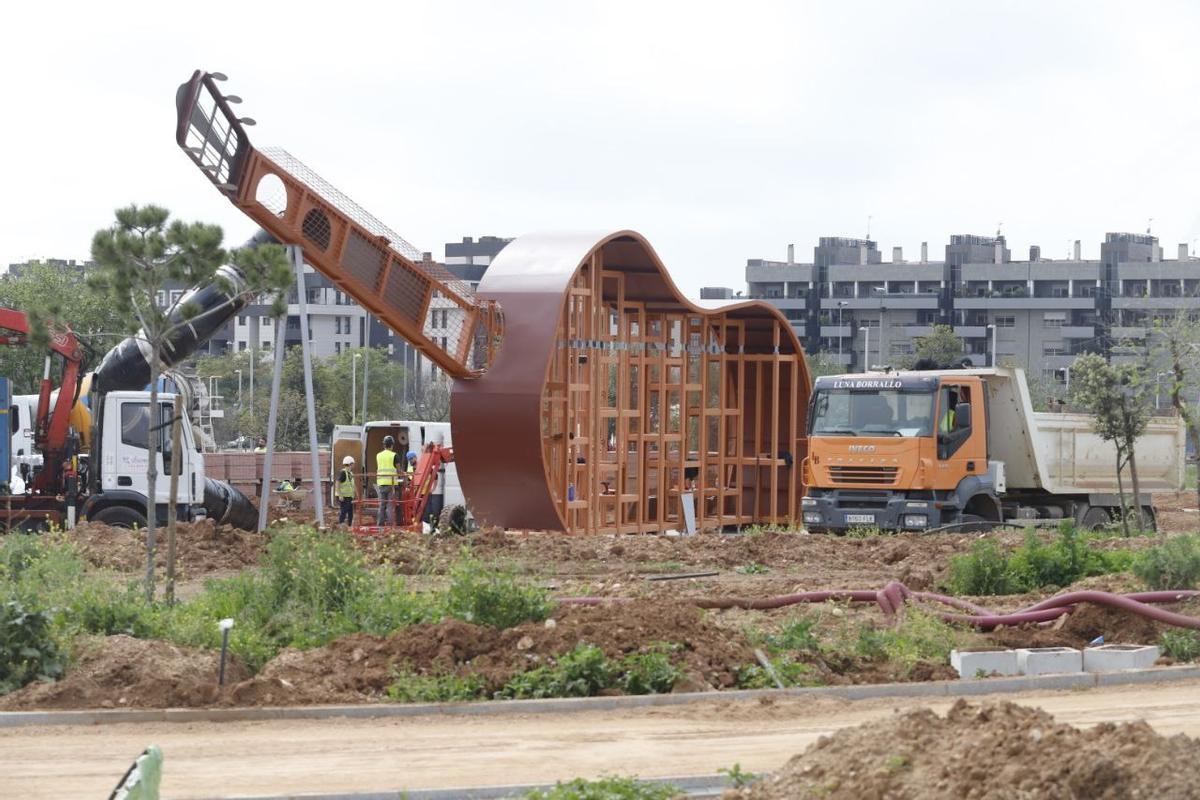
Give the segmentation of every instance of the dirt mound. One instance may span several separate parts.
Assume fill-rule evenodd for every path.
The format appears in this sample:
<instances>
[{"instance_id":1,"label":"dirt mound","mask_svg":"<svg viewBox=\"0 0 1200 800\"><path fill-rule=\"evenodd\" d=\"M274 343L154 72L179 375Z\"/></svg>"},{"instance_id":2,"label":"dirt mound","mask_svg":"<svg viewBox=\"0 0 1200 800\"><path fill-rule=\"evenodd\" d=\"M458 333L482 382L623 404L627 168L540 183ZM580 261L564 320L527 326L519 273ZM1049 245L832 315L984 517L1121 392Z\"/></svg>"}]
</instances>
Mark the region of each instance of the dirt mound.
<instances>
[{"instance_id":1,"label":"dirt mound","mask_svg":"<svg viewBox=\"0 0 1200 800\"><path fill-rule=\"evenodd\" d=\"M994 643L1008 647L1056 647L1060 646L1082 648L1102 635L1107 644L1158 644L1161 631L1169 628L1147 618L1120 609L1083 602L1063 620L1047 627L1032 625L996 630L989 637Z\"/></svg>"},{"instance_id":2,"label":"dirt mound","mask_svg":"<svg viewBox=\"0 0 1200 800\"><path fill-rule=\"evenodd\" d=\"M180 647L159 640L139 640L122 634L92 640L83 645L74 665L63 679L52 683L35 683L0 698L0 710L89 708L168 708L212 705L218 698L219 653ZM248 670L232 655L226 663L226 682L231 683L248 678Z\"/></svg>"},{"instance_id":3,"label":"dirt mound","mask_svg":"<svg viewBox=\"0 0 1200 800\"><path fill-rule=\"evenodd\" d=\"M191 523L178 523L176 536L177 570L183 576L197 576L220 570L234 570L257 564L268 540L266 535L237 529L227 525L217 525L210 519ZM77 544L88 561L96 566L123 571L136 571L145 568L145 545L144 532L112 527L102 523L84 522L64 534ZM165 527L156 531L156 563L165 568L167 547Z\"/></svg>"},{"instance_id":4,"label":"dirt mound","mask_svg":"<svg viewBox=\"0 0 1200 800\"><path fill-rule=\"evenodd\" d=\"M708 622L698 609L686 604L625 604L612 606L560 608L551 623L529 623L503 631L453 620L430 625L414 625L387 637L358 634L344 637L324 647L305 651L287 650L265 666L256 677L233 688L221 700L232 705L281 705L378 701L393 680L395 671L403 669L428 674L475 674L483 676L489 692L499 689L514 675L540 665L584 642L597 646L613 659L664 641L681 645L672 659L685 675L676 687L678 691L729 688L734 685L737 667L753 662L753 654L744 638Z\"/></svg>"},{"instance_id":5,"label":"dirt mound","mask_svg":"<svg viewBox=\"0 0 1200 800\"><path fill-rule=\"evenodd\" d=\"M764 800L807 797L860 798L1090 798L1094 800L1125 798L1200 798L1200 772L1187 766L1200 758L1200 742L1182 735L1164 738L1144 723L1102 724L1085 731L1055 721L1048 713L1007 702L979 706L959 700L943 718L925 708L824 736L803 753L791 759L780 772L748 788L727 792L725 797Z\"/></svg>"}]
</instances>

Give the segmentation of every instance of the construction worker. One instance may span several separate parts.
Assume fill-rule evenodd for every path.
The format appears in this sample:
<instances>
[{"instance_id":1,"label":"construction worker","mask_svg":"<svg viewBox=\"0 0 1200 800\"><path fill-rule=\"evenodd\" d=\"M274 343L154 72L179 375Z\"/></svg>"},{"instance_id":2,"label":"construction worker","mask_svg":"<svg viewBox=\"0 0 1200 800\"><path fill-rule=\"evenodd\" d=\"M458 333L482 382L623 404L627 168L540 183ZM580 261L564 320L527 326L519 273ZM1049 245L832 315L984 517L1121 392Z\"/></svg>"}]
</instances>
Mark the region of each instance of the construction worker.
<instances>
[{"instance_id":1,"label":"construction worker","mask_svg":"<svg viewBox=\"0 0 1200 800\"><path fill-rule=\"evenodd\" d=\"M383 449L376 456L376 488L380 503L377 518L377 526L388 525L389 515L394 523L394 515L392 511L392 500L397 480L395 441L391 435L386 435L383 441Z\"/></svg>"},{"instance_id":2,"label":"construction worker","mask_svg":"<svg viewBox=\"0 0 1200 800\"><path fill-rule=\"evenodd\" d=\"M336 483L336 495L339 499L339 511L338 524L352 525L353 515L353 505L356 494L356 489L354 471L355 459L348 454L342 461L342 469L339 473Z\"/></svg>"},{"instance_id":3,"label":"construction worker","mask_svg":"<svg viewBox=\"0 0 1200 800\"><path fill-rule=\"evenodd\" d=\"M408 451L406 454L407 467L406 472L411 476L415 471L417 464L417 454L413 451Z\"/></svg>"}]
</instances>

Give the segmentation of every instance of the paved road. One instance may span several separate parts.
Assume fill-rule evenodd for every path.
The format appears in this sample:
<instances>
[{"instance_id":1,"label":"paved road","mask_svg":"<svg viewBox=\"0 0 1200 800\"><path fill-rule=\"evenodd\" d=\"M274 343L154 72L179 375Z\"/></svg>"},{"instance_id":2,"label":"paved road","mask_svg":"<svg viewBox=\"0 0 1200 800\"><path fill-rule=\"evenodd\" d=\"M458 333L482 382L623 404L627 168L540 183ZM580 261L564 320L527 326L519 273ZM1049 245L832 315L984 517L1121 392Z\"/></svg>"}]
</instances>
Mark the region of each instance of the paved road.
<instances>
[{"instance_id":1,"label":"paved road","mask_svg":"<svg viewBox=\"0 0 1200 800\"><path fill-rule=\"evenodd\" d=\"M363 720L131 724L0 729L0 798L104 797L130 762L147 744L157 743L165 753L164 797L181 798L316 792L378 791L553 782L559 779L617 773L647 777L711 774L736 762L749 771L773 770L822 734L923 704L944 712L951 699L892 698L880 700L785 699L769 704L715 699L685 706L571 714L506 714L484 717L430 717ZM1005 697L1046 709L1061 721L1084 726L1104 721L1146 720L1163 734L1184 733L1200 738L1200 681L1145 686L1126 686L1068 692L1033 692Z\"/></svg>"}]
</instances>

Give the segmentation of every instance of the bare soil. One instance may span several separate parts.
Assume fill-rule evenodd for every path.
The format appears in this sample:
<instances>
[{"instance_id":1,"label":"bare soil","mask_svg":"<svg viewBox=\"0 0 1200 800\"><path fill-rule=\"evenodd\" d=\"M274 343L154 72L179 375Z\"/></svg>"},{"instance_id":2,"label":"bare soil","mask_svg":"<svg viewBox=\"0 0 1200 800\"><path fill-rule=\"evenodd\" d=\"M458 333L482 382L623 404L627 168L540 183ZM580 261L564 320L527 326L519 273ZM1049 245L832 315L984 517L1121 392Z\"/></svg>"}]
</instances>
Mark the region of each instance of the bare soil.
<instances>
[{"instance_id":1,"label":"bare soil","mask_svg":"<svg viewBox=\"0 0 1200 800\"><path fill-rule=\"evenodd\" d=\"M824 736L788 762L780 771L749 788L727 792L725 799L766 800L818 797L835 799L907 798L1088 798L1099 800L1200 797L1200 772L1192 768L1200 756L1200 741L1181 735L1163 737L1143 721L1116 724L1106 721L1086 731L1058 722L1047 712L1007 702L972 704L959 699L943 717L929 709L919 709Z\"/></svg>"},{"instance_id":2,"label":"bare soil","mask_svg":"<svg viewBox=\"0 0 1200 800\"><path fill-rule=\"evenodd\" d=\"M83 643L72 668L62 680L51 683L35 683L0 698L0 710L92 708L159 708L210 705L218 699L219 653L176 646L159 640L142 640L123 635L96 638ZM232 655L226 663L226 682L237 682L247 678L250 672Z\"/></svg>"},{"instance_id":3,"label":"bare soil","mask_svg":"<svg viewBox=\"0 0 1200 800\"><path fill-rule=\"evenodd\" d=\"M226 525L218 525L209 519L190 523L178 523L176 530L176 570L181 576L196 577L218 571L239 569L258 564L269 538L266 534L245 531ZM84 522L63 534L79 547L85 558L94 566L124 572L136 572L145 568L145 532L107 526L102 523ZM161 568L165 567L167 555L167 536L165 528L157 530L156 564Z\"/></svg>"}]
</instances>

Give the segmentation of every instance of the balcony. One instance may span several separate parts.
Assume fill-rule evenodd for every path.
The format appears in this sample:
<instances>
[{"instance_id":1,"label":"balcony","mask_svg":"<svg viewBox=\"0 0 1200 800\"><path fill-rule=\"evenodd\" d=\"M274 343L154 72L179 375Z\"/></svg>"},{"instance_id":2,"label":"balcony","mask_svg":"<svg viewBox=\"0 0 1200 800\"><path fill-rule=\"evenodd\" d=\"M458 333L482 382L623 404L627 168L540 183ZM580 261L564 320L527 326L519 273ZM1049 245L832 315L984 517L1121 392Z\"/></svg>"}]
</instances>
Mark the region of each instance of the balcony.
<instances>
[{"instance_id":1,"label":"balcony","mask_svg":"<svg viewBox=\"0 0 1200 800\"><path fill-rule=\"evenodd\" d=\"M1090 325L1072 326L1063 325L1061 329L1063 338L1068 339L1091 339L1095 337L1095 327Z\"/></svg>"},{"instance_id":2,"label":"balcony","mask_svg":"<svg viewBox=\"0 0 1200 800\"><path fill-rule=\"evenodd\" d=\"M1113 296L1111 306L1115 309L1188 309L1200 307L1200 298L1175 296Z\"/></svg>"},{"instance_id":3,"label":"balcony","mask_svg":"<svg viewBox=\"0 0 1200 800\"><path fill-rule=\"evenodd\" d=\"M870 311L900 309L938 309L938 295L933 293L927 294L915 294L874 295L870 297L829 297L821 299L821 309L826 310L836 311L839 302L845 302L844 309Z\"/></svg>"},{"instance_id":4,"label":"balcony","mask_svg":"<svg viewBox=\"0 0 1200 800\"><path fill-rule=\"evenodd\" d=\"M1084 309L1092 309L1096 307L1096 299L1091 297L1044 298L1021 296L1008 296L972 297L956 297L953 304L956 309L1045 310Z\"/></svg>"},{"instance_id":5,"label":"balcony","mask_svg":"<svg viewBox=\"0 0 1200 800\"><path fill-rule=\"evenodd\" d=\"M845 338L853 336L851 325L842 325L822 325L820 328L820 336L823 338Z\"/></svg>"},{"instance_id":6,"label":"balcony","mask_svg":"<svg viewBox=\"0 0 1200 800\"><path fill-rule=\"evenodd\" d=\"M1120 340L1129 339L1144 339L1148 334L1148 328L1143 327L1121 326L1114 326L1111 330L1111 334L1112 338Z\"/></svg>"},{"instance_id":7,"label":"balcony","mask_svg":"<svg viewBox=\"0 0 1200 800\"><path fill-rule=\"evenodd\" d=\"M956 325L953 330L957 335L963 338L976 338L988 336L990 333L985 325Z\"/></svg>"}]
</instances>

